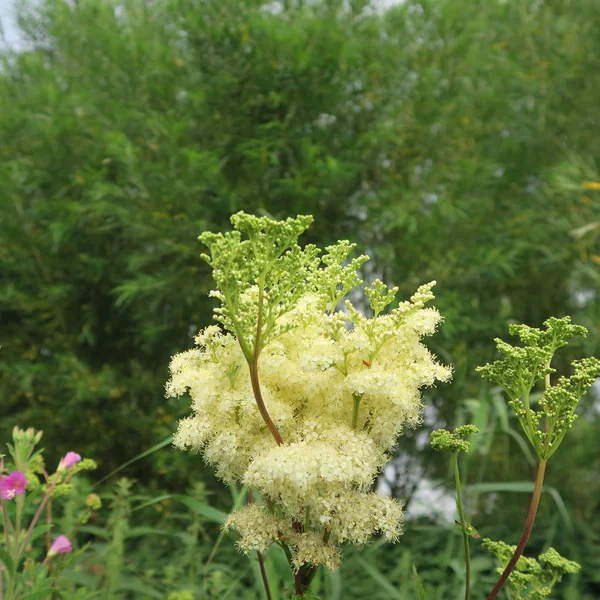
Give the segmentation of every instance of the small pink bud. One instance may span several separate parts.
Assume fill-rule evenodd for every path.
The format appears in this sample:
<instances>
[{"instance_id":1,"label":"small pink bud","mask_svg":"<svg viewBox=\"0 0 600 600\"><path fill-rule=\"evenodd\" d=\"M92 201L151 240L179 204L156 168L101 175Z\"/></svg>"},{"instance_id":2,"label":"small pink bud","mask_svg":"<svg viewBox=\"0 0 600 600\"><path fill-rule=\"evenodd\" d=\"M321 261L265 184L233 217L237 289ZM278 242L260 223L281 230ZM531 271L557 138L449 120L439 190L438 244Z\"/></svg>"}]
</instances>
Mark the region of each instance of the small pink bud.
<instances>
[{"instance_id":1,"label":"small pink bud","mask_svg":"<svg viewBox=\"0 0 600 600\"><path fill-rule=\"evenodd\" d=\"M70 541L65 535L59 535L53 542L48 552L47 557L50 558L56 555L61 554L67 553L72 551L72 546Z\"/></svg>"},{"instance_id":2,"label":"small pink bud","mask_svg":"<svg viewBox=\"0 0 600 600\"><path fill-rule=\"evenodd\" d=\"M28 481L23 472L19 471L14 471L7 476L0 478L0 497L3 499L11 499L20 494L24 493Z\"/></svg>"},{"instance_id":3,"label":"small pink bud","mask_svg":"<svg viewBox=\"0 0 600 600\"><path fill-rule=\"evenodd\" d=\"M82 459L80 455L74 452L68 452L61 460L57 469L58 472L63 471L73 466L81 461Z\"/></svg>"}]
</instances>

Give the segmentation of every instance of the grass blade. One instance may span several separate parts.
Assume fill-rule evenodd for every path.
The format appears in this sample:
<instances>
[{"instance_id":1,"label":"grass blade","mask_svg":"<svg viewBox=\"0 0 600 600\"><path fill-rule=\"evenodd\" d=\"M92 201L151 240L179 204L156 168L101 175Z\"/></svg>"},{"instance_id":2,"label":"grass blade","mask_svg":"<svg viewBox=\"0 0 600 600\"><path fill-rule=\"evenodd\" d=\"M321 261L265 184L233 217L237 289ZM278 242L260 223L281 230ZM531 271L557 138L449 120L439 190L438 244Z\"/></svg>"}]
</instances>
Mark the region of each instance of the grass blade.
<instances>
[{"instance_id":1,"label":"grass blade","mask_svg":"<svg viewBox=\"0 0 600 600\"><path fill-rule=\"evenodd\" d=\"M413 577L415 584L418 596L418 600L426 600L425 590L421 579L418 573L416 566L413 563L412 569L413 573Z\"/></svg>"},{"instance_id":2,"label":"grass blade","mask_svg":"<svg viewBox=\"0 0 600 600\"><path fill-rule=\"evenodd\" d=\"M148 449L141 453L117 468L94 484L94 488L107 480L124 469L137 461L150 455L162 448L172 443L173 437L172 435L165 439Z\"/></svg>"}]
</instances>

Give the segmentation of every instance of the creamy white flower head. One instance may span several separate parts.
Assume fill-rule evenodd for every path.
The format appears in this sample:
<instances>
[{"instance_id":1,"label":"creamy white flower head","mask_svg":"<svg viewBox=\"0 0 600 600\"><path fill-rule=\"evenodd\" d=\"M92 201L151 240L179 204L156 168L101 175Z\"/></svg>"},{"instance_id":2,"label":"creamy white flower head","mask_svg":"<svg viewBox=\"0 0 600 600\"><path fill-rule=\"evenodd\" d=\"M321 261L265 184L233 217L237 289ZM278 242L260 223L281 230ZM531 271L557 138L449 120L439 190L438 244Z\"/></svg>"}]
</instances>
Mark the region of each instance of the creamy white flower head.
<instances>
[{"instance_id":1,"label":"creamy white flower head","mask_svg":"<svg viewBox=\"0 0 600 600\"><path fill-rule=\"evenodd\" d=\"M331 572L340 567L341 557L339 551L333 542L324 542L323 536L313 531L298 533L293 533L290 540L294 549L292 556L292 564L297 570L306 565L317 565L324 564Z\"/></svg>"},{"instance_id":2,"label":"creamy white flower head","mask_svg":"<svg viewBox=\"0 0 600 600\"><path fill-rule=\"evenodd\" d=\"M356 433L346 426L346 431L334 427L329 433L328 439L320 439L287 444L281 447L275 447L263 455L257 457L249 466L244 478L244 483L259 490L273 499L278 499L286 505L291 513L298 514L315 493L332 485L340 485L348 489L366 487L372 483L385 461L384 455L369 436L363 433Z\"/></svg>"},{"instance_id":3,"label":"creamy white flower head","mask_svg":"<svg viewBox=\"0 0 600 600\"><path fill-rule=\"evenodd\" d=\"M288 521L277 517L264 506L253 503L231 513L223 526L225 530L235 528L241 534L237 545L244 553L253 550L266 551L271 544L284 537L292 535L292 530Z\"/></svg>"},{"instance_id":4,"label":"creamy white flower head","mask_svg":"<svg viewBox=\"0 0 600 600\"><path fill-rule=\"evenodd\" d=\"M263 550L276 541L288 546L294 568L312 564L339 565L338 543L364 544L377 533L395 541L401 533L403 513L400 503L367 491L389 458L403 427L420 423L422 410L421 388L451 378L449 368L439 365L420 339L433 333L441 319L437 310L423 307L432 297L432 284L422 285L412 299L385 314L397 291L378 281L365 290L374 315L369 319L348 302L345 310L334 310L340 299L360 282L356 274L365 257L345 263L353 245L345 241L329 248L321 260L315 247L294 247L294 235L307 226L306 219L278 224L270 220L241 215L235 223L254 240L252 245L233 234L207 234L204 238L212 253L210 260L220 290L212 294L222 302L216 316L228 332L212 325L195 336L197 348L174 356L171 362L167 396L190 394L192 415L181 421L174 440L177 447L201 453L225 482L257 488L269 507L254 504L232 514L226 526L240 531L240 550Z\"/></svg>"}]
</instances>

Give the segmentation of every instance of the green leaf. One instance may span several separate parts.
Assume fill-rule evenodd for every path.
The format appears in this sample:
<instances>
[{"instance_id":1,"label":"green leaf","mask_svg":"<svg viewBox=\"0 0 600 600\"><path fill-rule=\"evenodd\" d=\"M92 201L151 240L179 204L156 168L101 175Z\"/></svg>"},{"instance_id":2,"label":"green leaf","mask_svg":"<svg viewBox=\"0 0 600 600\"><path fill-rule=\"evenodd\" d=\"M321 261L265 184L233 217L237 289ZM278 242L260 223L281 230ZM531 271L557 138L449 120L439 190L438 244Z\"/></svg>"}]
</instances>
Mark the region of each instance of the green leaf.
<instances>
[{"instance_id":1,"label":"green leaf","mask_svg":"<svg viewBox=\"0 0 600 600\"><path fill-rule=\"evenodd\" d=\"M159 503L165 500L170 499L176 496L172 494L163 494L152 499L134 508L131 512L137 511Z\"/></svg>"},{"instance_id":2,"label":"green leaf","mask_svg":"<svg viewBox=\"0 0 600 600\"><path fill-rule=\"evenodd\" d=\"M244 486L240 488L234 485L231 490L233 501L232 511L241 507L247 494L247 488ZM210 553L205 565L205 570L211 564L226 534L225 530L221 530L217 539Z\"/></svg>"},{"instance_id":3,"label":"green leaf","mask_svg":"<svg viewBox=\"0 0 600 600\"><path fill-rule=\"evenodd\" d=\"M47 588L43 590L33 592L21 597L21 600L47 600L50 596L50 592L56 591L52 588Z\"/></svg>"},{"instance_id":4,"label":"green leaf","mask_svg":"<svg viewBox=\"0 0 600 600\"><path fill-rule=\"evenodd\" d=\"M535 467L536 463L536 458L532 452L529 444L522 435L512 428L510 427L503 431L515 440L519 446L521 450L527 461L531 467Z\"/></svg>"},{"instance_id":5,"label":"green leaf","mask_svg":"<svg viewBox=\"0 0 600 600\"><path fill-rule=\"evenodd\" d=\"M521 481L519 482L487 482L470 485L469 488L472 492L479 493L501 492L532 493L534 488L534 482ZM542 491L548 493L553 499L561 515L566 526L572 530L572 522L565 504L560 494L556 488L548 486L543 486Z\"/></svg>"},{"instance_id":6,"label":"green leaf","mask_svg":"<svg viewBox=\"0 0 600 600\"><path fill-rule=\"evenodd\" d=\"M191 497L183 495L175 495L174 498L180 501L193 511L211 521L220 524L224 523L228 515L226 512L217 509L205 503L199 501Z\"/></svg>"},{"instance_id":7,"label":"green leaf","mask_svg":"<svg viewBox=\"0 0 600 600\"><path fill-rule=\"evenodd\" d=\"M33 542L33 541L41 536L53 527L53 524L49 523L51 524L43 524L38 526L34 528L29 539L29 543Z\"/></svg>"},{"instance_id":8,"label":"green leaf","mask_svg":"<svg viewBox=\"0 0 600 600\"><path fill-rule=\"evenodd\" d=\"M326 584L328 584L328 596L329 600L342 600L342 579L339 571L333 571L326 579Z\"/></svg>"},{"instance_id":9,"label":"green leaf","mask_svg":"<svg viewBox=\"0 0 600 600\"><path fill-rule=\"evenodd\" d=\"M386 592L389 598L394 598L401 600L402 596L400 593L381 572L368 562L362 558L358 558L357 561L367 573L378 585L382 590Z\"/></svg>"},{"instance_id":10,"label":"green leaf","mask_svg":"<svg viewBox=\"0 0 600 600\"><path fill-rule=\"evenodd\" d=\"M506 402L502 396L502 387L495 387L490 394L494 408L499 419L501 426L502 430L506 431L509 427L509 422L508 411Z\"/></svg>"},{"instance_id":11,"label":"green leaf","mask_svg":"<svg viewBox=\"0 0 600 600\"><path fill-rule=\"evenodd\" d=\"M111 535L109 531L97 526L86 525L81 527L80 531L93 535L104 540L109 540Z\"/></svg>"},{"instance_id":12,"label":"green leaf","mask_svg":"<svg viewBox=\"0 0 600 600\"><path fill-rule=\"evenodd\" d=\"M0 547L0 561L4 564L7 571L10 577L14 576L14 563L12 558L8 552L4 548Z\"/></svg>"},{"instance_id":13,"label":"green leaf","mask_svg":"<svg viewBox=\"0 0 600 600\"><path fill-rule=\"evenodd\" d=\"M134 579L122 579L116 591L127 591L136 592L152 598L164 599L164 595L156 590L154 588Z\"/></svg>"},{"instance_id":14,"label":"green leaf","mask_svg":"<svg viewBox=\"0 0 600 600\"><path fill-rule=\"evenodd\" d=\"M142 526L129 529L127 533L127 539L135 539L133 538L149 535L176 536L181 533L176 529L172 529L168 530L155 528L150 526Z\"/></svg>"},{"instance_id":15,"label":"green leaf","mask_svg":"<svg viewBox=\"0 0 600 600\"><path fill-rule=\"evenodd\" d=\"M164 447L172 443L173 437L169 436L160 442L150 448L139 454L130 460L123 464L103 478L95 483L93 487L97 487L97 486L110 478L128 466L145 457L150 455Z\"/></svg>"},{"instance_id":16,"label":"green leaf","mask_svg":"<svg viewBox=\"0 0 600 600\"><path fill-rule=\"evenodd\" d=\"M418 597L419 600L426 600L425 590L422 582L416 567L413 563L412 572L413 570L413 577L417 591Z\"/></svg>"}]
</instances>

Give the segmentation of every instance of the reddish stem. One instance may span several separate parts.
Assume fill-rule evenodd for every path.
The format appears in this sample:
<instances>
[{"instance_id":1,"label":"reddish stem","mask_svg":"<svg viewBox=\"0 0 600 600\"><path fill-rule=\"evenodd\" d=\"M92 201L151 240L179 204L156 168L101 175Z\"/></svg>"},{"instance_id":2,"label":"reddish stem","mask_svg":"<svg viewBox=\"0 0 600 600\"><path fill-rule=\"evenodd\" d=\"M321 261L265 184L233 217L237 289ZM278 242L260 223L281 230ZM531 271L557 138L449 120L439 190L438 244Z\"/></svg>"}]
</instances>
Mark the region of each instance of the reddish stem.
<instances>
[{"instance_id":1,"label":"reddish stem","mask_svg":"<svg viewBox=\"0 0 600 600\"><path fill-rule=\"evenodd\" d=\"M260 413L267 426L271 432L277 444L282 445L284 441L278 429L270 417L262 396L258 374L258 360L260 352L260 347L262 328L263 289L261 285L259 285L259 299L256 336L254 346L254 350L251 363L249 360L249 366L251 382L254 395Z\"/></svg>"},{"instance_id":2,"label":"reddish stem","mask_svg":"<svg viewBox=\"0 0 600 600\"><path fill-rule=\"evenodd\" d=\"M263 557L261 552L257 550L257 555L260 568L261 575L263 582L267 600L272 600L270 589L266 572Z\"/></svg>"},{"instance_id":3,"label":"reddish stem","mask_svg":"<svg viewBox=\"0 0 600 600\"><path fill-rule=\"evenodd\" d=\"M258 374L258 357L256 357L250 365L250 378L255 399L260 413L262 417L278 445L282 445L284 441L278 429L270 417L265 405L261 392Z\"/></svg>"},{"instance_id":4,"label":"reddish stem","mask_svg":"<svg viewBox=\"0 0 600 600\"><path fill-rule=\"evenodd\" d=\"M546 467L546 460L539 462L536 477L534 489L529 509L520 540L514 553L502 574L493 589L488 596L486 600L494 600L516 566L519 559L522 555L530 536L534 523L539 504Z\"/></svg>"}]
</instances>

